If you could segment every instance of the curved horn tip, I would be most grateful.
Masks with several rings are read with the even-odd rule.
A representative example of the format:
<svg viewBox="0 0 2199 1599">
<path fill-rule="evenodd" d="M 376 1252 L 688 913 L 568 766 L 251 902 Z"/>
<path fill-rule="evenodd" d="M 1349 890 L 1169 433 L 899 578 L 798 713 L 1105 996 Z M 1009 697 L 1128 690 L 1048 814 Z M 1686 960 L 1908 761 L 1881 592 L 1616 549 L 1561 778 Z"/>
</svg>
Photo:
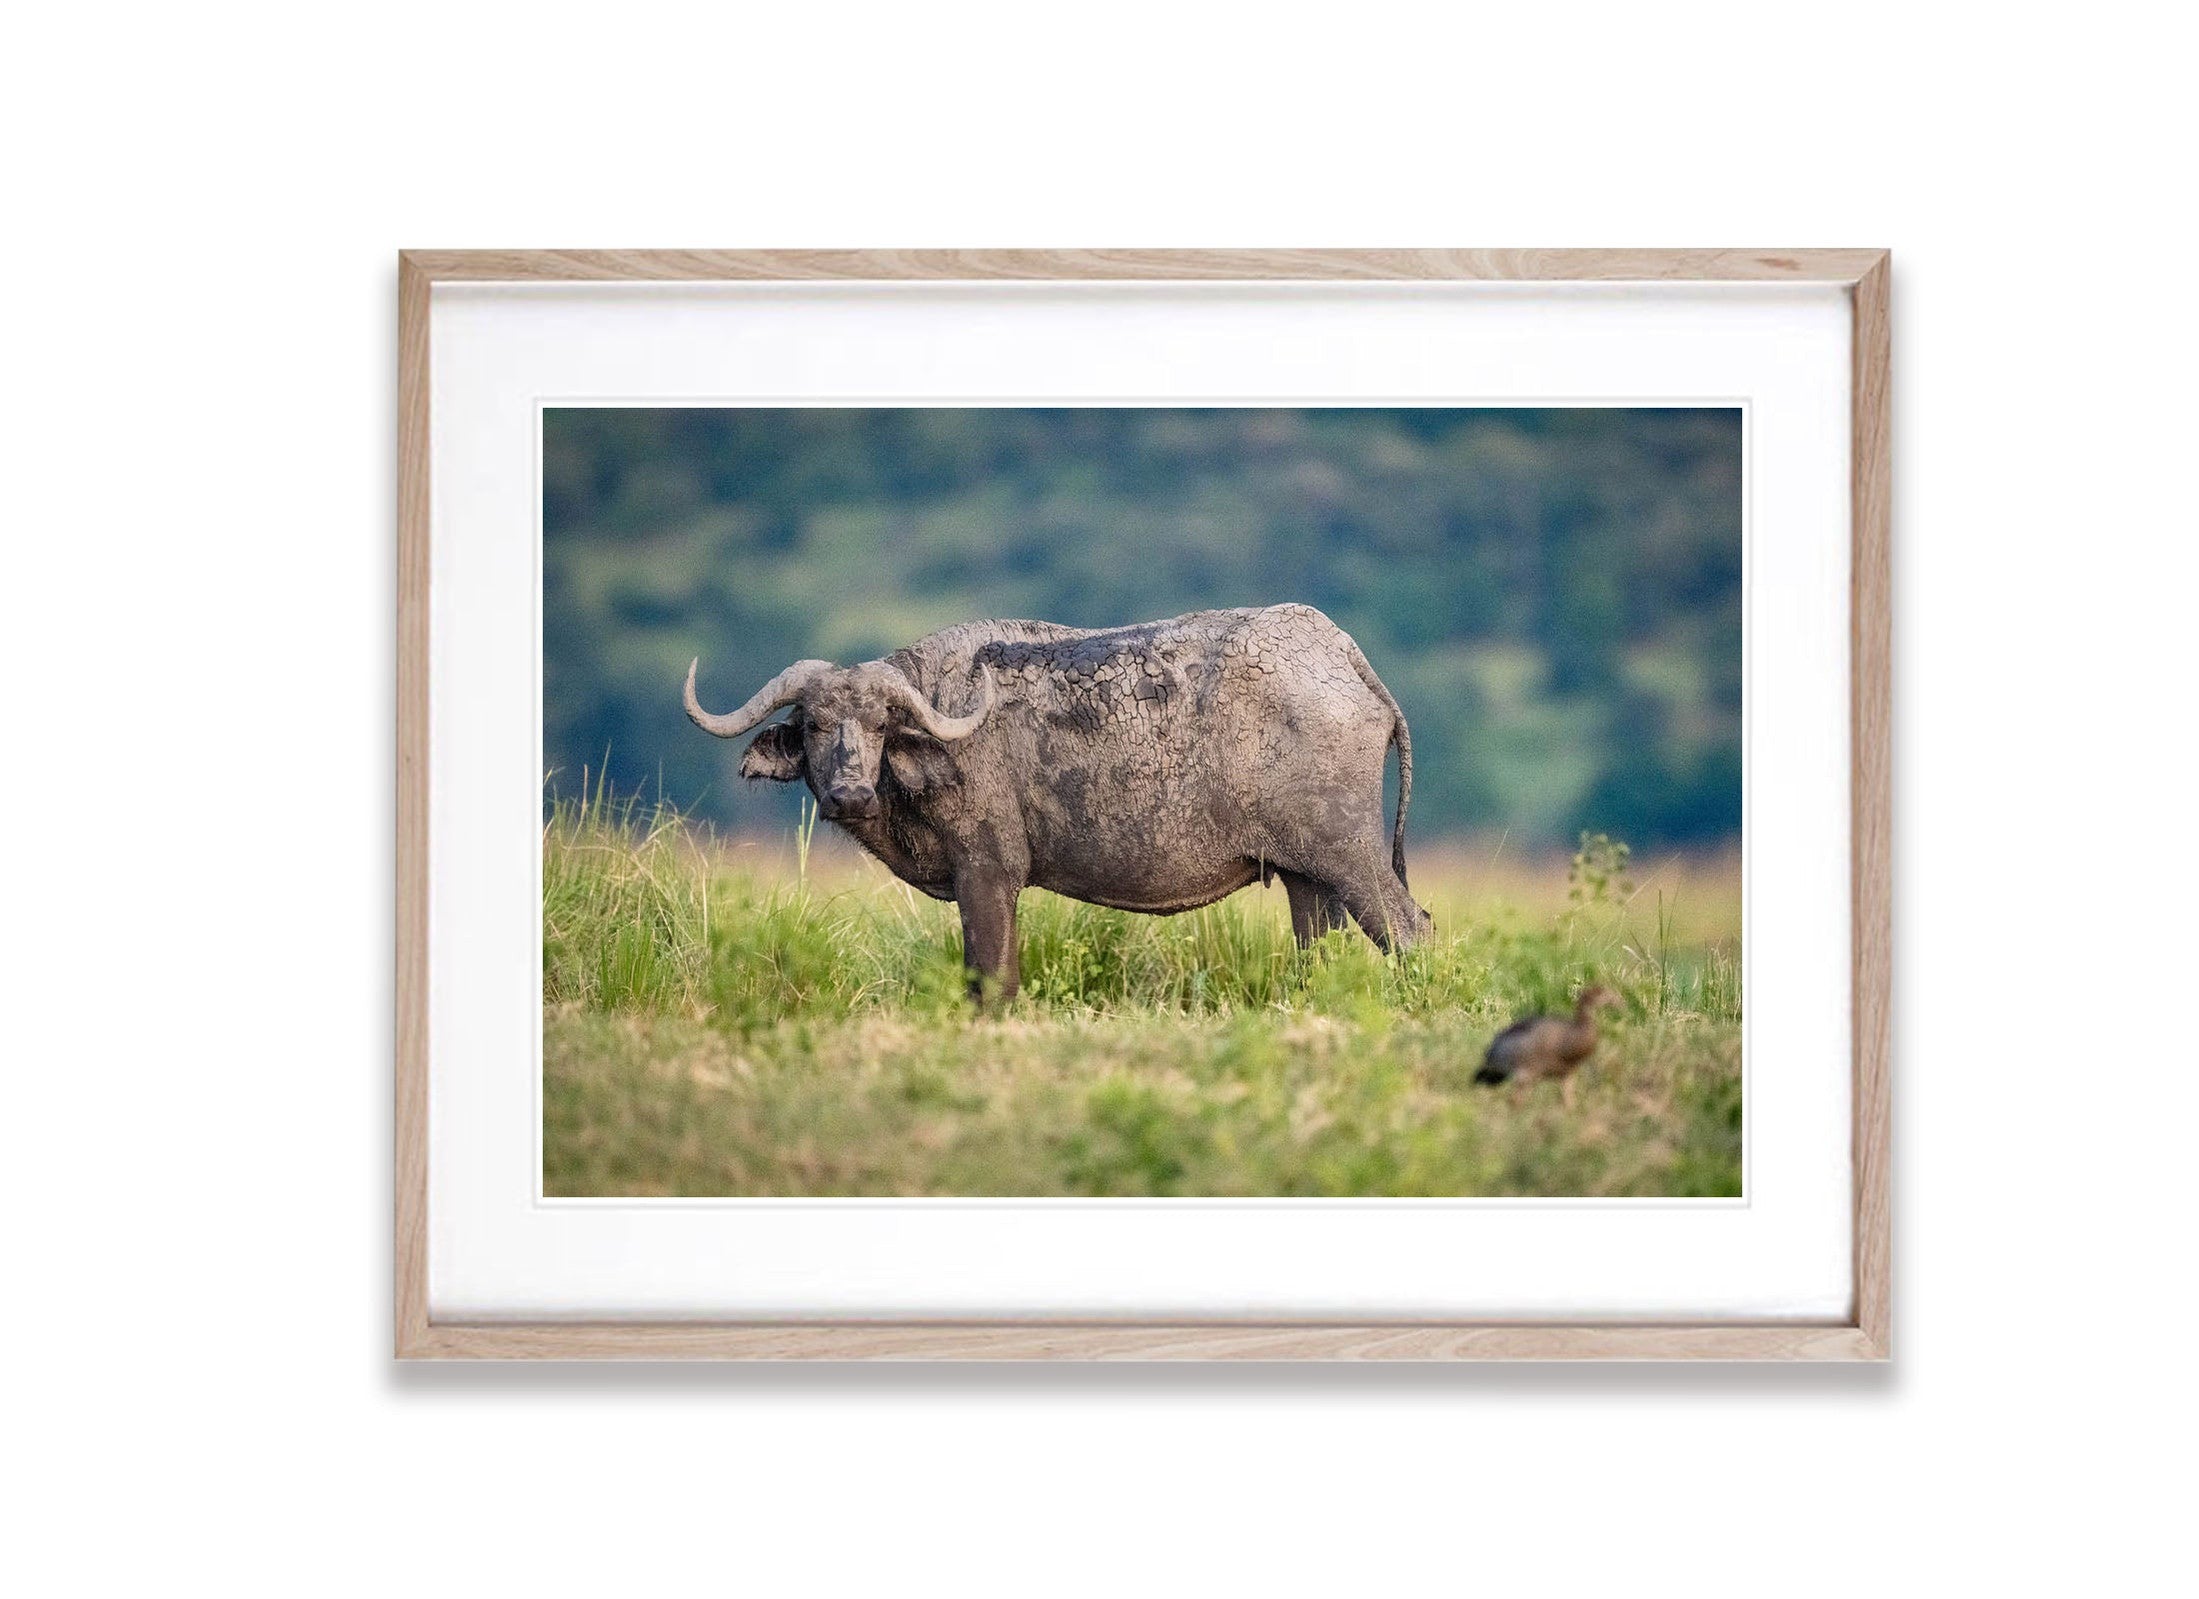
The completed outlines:
<svg viewBox="0 0 2199 1599">
<path fill-rule="evenodd" d="M 702 708 L 695 692 L 696 665 L 691 665 L 687 685 L 683 697 L 688 715 L 702 729 L 716 737 L 731 738 L 744 735 L 783 706 L 795 702 L 818 673 L 830 670 L 830 662 L 806 660 L 795 663 L 778 674 L 738 710 L 722 715 L 713 715 Z"/>
<path fill-rule="evenodd" d="M 976 703 L 971 710 L 958 717 L 938 716 L 933 728 L 934 736 L 949 741 L 969 736 L 987 719 L 994 707 L 996 694 L 995 684 L 984 662 L 975 662 L 975 675 L 978 692 Z"/>
</svg>

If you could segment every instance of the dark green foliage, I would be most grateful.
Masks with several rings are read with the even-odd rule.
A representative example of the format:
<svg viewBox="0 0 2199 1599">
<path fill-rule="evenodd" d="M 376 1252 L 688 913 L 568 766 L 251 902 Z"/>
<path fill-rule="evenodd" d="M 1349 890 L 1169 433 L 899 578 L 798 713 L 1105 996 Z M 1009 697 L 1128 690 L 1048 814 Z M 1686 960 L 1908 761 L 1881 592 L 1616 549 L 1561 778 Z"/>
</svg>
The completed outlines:
<svg viewBox="0 0 2199 1599">
<path fill-rule="evenodd" d="M 1350 409 L 724 410 L 550 409 L 544 433 L 545 732 L 548 765 L 567 776 L 606 759 L 619 787 L 657 792 L 726 826 L 781 828 L 794 816 L 795 795 L 732 779 L 734 753 L 694 732 L 681 715 L 677 688 L 689 657 L 702 657 L 706 700 L 735 703 L 791 660 L 874 658 L 938 626 L 985 616 L 1026 616 L 1091 627 L 1152 619 L 1204 607 L 1307 601 L 1355 634 L 1407 711 L 1416 744 L 1415 833 L 1507 828 L 1521 842 L 1559 842 L 1583 828 L 1620 832 L 1642 844 L 1723 839 L 1738 832 L 1741 656 L 1741 427 L 1739 411 Z"/>
</svg>

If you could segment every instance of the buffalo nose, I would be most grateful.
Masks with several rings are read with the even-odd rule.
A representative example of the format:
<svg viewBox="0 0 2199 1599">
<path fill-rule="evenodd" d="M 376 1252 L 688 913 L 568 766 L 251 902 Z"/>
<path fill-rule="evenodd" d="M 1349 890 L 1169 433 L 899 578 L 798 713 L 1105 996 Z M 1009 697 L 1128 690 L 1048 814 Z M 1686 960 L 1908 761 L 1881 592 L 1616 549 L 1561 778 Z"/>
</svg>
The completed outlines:
<svg viewBox="0 0 2199 1599">
<path fill-rule="evenodd" d="M 875 789 L 869 785 L 847 786 L 835 786 L 828 790 L 826 797 L 828 814 L 834 817 L 846 816 L 859 819 L 874 816 L 877 810 Z"/>
</svg>

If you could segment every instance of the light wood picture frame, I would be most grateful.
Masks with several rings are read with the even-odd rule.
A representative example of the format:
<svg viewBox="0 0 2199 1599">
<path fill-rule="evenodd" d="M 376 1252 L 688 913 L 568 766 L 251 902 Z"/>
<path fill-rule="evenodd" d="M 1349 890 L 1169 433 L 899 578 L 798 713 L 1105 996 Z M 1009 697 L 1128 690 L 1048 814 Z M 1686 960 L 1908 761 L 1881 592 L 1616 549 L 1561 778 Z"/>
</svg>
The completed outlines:
<svg viewBox="0 0 2199 1599">
<path fill-rule="evenodd" d="M 395 1177 L 395 1353 L 399 1358 L 901 1360 L 1884 1360 L 1890 1355 L 1889 1044 L 1891 941 L 1889 253 L 1879 249 L 1723 250 L 1002 250 L 959 251 L 413 250 L 399 255 Z M 1853 1302 L 1846 1318 L 1819 1324 L 1771 1323 L 1067 1321 L 451 1322 L 430 1317 L 428 1254 L 429 625 L 430 607 L 430 293 L 439 282 L 1005 281 L 1318 282 L 1447 281 L 1791 283 L 1842 287 L 1852 303 L 1850 659 Z"/>
</svg>

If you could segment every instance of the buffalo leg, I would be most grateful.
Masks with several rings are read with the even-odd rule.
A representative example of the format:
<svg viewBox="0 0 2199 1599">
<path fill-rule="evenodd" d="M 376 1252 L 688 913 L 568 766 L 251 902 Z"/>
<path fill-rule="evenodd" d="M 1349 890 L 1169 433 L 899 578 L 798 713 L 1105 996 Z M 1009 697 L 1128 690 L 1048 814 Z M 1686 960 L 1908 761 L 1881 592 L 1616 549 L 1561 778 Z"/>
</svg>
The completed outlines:
<svg viewBox="0 0 2199 1599">
<path fill-rule="evenodd" d="M 1003 1004 L 1015 996 L 1020 982 L 1018 941 L 1016 923 L 1017 885 L 1002 876 L 974 875 L 956 883 L 956 897 L 961 920 L 970 996 L 982 1004 L 989 1000 Z"/>
<path fill-rule="evenodd" d="M 1409 946 L 1432 932 L 1434 924 L 1428 913 L 1413 897 L 1404 882 L 1384 859 L 1376 868 L 1392 909 L 1393 922 L 1399 930 L 1402 943 Z"/>
<path fill-rule="evenodd" d="M 1348 926 L 1348 915 L 1342 902 L 1324 885 L 1302 874 L 1278 869 L 1277 873 L 1286 888 L 1295 942 L 1302 949 L 1327 933 Z"/>
<path fill-rule="evenodd" d="M 1386 952 L 1415 944 L 1426 930 L 1426 916 L 1385 861 L 1371 858 L 1355 865 L 1348 865 L 1334 875 L 1333 889 L 1365 934 Z"/>
</svg>

